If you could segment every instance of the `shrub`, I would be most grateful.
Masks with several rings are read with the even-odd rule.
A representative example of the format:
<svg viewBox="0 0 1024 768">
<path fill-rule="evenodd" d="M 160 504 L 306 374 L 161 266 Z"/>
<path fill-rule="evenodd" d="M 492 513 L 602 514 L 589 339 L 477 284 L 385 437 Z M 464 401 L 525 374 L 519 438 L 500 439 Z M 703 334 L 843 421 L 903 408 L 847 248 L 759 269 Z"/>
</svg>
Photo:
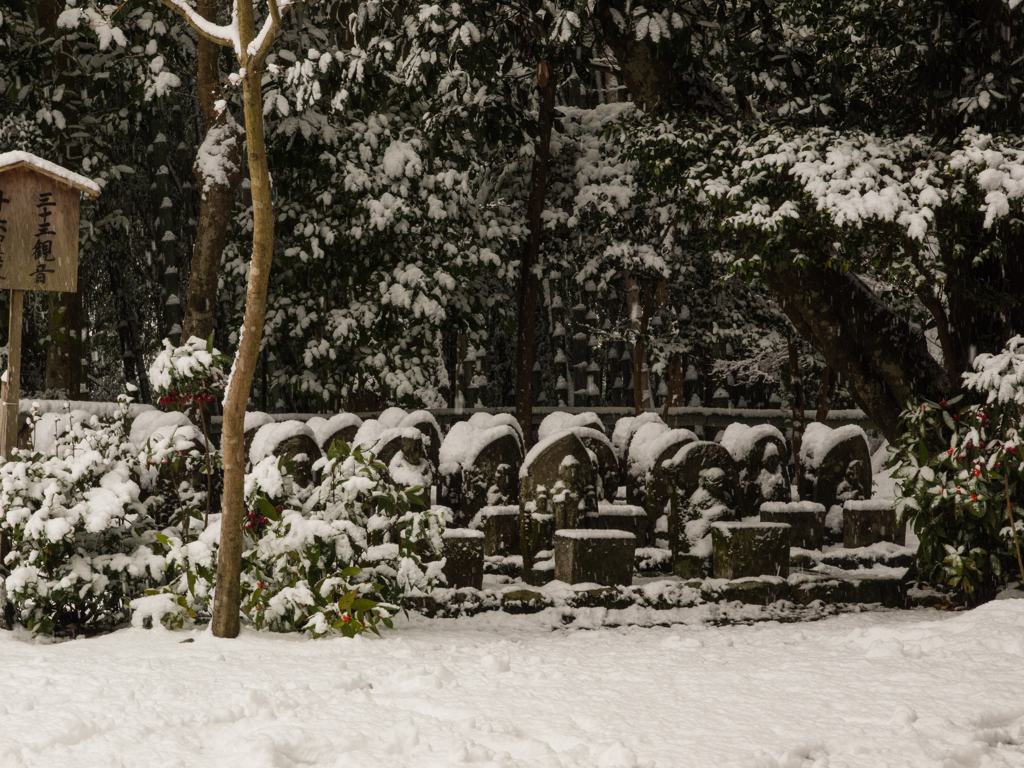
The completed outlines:
<svg viewBox="0 0 1024 768">
<path fill-rule="evenodd" d="M 987 599 L 1019 573 L 1024 584 L 1024 563 L 1021 558 L 1019 540 L 1024 528 L 1018 505 L 1024 488 L 1020 441 L 1024 430 L 1024 338 L 1016 336 L 999 355 L 982 354 L 975 359 L 972 372 L 964 373 L 964 394 L 938 403 L 913 401 L 902 414 L 904 433 L 896 448 L 897 511 L 911 523 L 921 542 L 917 560 L 923 578 L 944 583 L 973 603 Z"/>
<path fill-rule="evenodd" d="M 391 618 L 406 595 L 429 591 L 441 578 L 442 560 L 424 565 L 423 559 L 441 554 L 445 513 L 425 508 L 418 488 L 399 489 L 385 480 L 384 466 L 369 455 L 338 441 L 315 466 L 323 475 L 322 483 L 310 492 L 296 486 L 283 459 L 267 456 L 246 476 L 246 540 L 241 581 L 243 613 L 254 626 L 280 631 L 308 631 L 315 636 L 336 632 L 350 636 L 363 631 L 377 631 L 378 622 L 391 627 Z M 175 571 L 168 590 L 188 596 L 192 613 L 202 617 L 210 613 L 220 527 L 212 526 L 194 542 L 185 543 L 178 538 L 167 537 L 169 567 Z"/>
<path fill-rule="evenodd" d="M 35 632 L 92 633 L 111 629 L 127 620 L 130 600 L 163 579 L 165 568 L 149 508 L 139 500 L 139 487 L 132 477 L 137 461 L 123 429 L 129 398 L 121 398 L 119 417 L 102 424 L 95 416 L 90 422 L 74 424 L 70 432 L 59 438 L 57 456 L 20 452 L 0 467 L 0 529 L 7 535 L 11 549 L 4 562 L 9 571 L 5 584 L 18 620 Z"/>
</svg>

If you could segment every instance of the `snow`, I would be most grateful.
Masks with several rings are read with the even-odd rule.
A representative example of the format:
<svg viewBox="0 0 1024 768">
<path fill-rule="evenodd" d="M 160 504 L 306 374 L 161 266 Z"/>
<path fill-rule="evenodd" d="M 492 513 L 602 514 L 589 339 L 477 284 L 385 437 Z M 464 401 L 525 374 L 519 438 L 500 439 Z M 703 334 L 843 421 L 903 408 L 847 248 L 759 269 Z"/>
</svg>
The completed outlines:
<svg viewBox="0 0 1024 768">
<path fill-rule="evenodd" d="M 337 765 L 448 766 L 470 762 L 507 768 L 621 766 L 729 766 L 741 768 L 902 766 L 908 768 L 1024 765 L 1024 712 L 1019 695 L 1024 679 L 1024 600 L 1004 600 L 964 613 L 933 611 L 851 613 L 811 623 L 714 626 L 707 606 L 667 612 L 672 626 L 575 629 L 628 621 L 630 612 L 580 608 L 574 625 L 564 626 L 557 608 L 522 617 L 495 612 L 458 620 L 399 619 L 384 638 L 311 640 L 246 630 L 235 640 L 215 639 L 208 631 L 124 630 L 106 636 L 56 644 L 31 641 L 23 634 L 0 631 L 0 764 L 25 767 L 79 765 L 183 766 Z"/>
<path fill-rule="evenodd" d="M 514 415 L 507 413 L 488 414 L 483 412 L 473 413 L 468 422 L 472 425 L 482 429 L 505 425 L 513 428 L 516 432 L 519 438 L 520 445 L 524 445 L 522 429 Z"/>
<path fill-rule="evenodd" d="M 140 450 L 144 446 L 153 433 L 164 427 L 182 427 L 192 425 L 184 413 L 176 411 L 165 412 L 153 410 L 140 413 L 132 423 L 129 435 L 129 441 Z"/>
<path fill-rule="evenodd" d="M 698 436 L 688 429 L 669 429 L 658 423 L 652 423 L 641 427 L 635 434 L 629 450 L 629 473 L 635 477 L 644 477 L 654 469 L 654 465 L 659 455 L 673 445 L 683 441 L 698 442 Z"/>
<path fill-rule="evenodd" d="M 493 442 L 507 435 L 511 436 L 520 442 L 519 433 L 510 425 L 502 425 L 484 428 L 479 428 L 469 422 L 459 422 L 453 425 L 440 447 L 439 464 L 442 474 L 450 474 L 457 467 L 467 467 L 472 465 L 481 451 Z"/>
<path fill-rule="evenodd" d="M 25 164 L 32 166 L 48 175 L 56 177 L 71 185 L 77 186 L 90 197 L 95 198 L 99 196 L 101 189 L 97 183 L 88 178 L 75 173 L 56 164 L 25 151 L 8 151 L 0 154 L 0 171 L 9 168 Z"/>
<path fill-rule="evenodd" d="M 624 417 L 617 421 L 613 431 L 612 442 L 617 456 L 624 457 L 631 440 L 638 429 L 645 424 L 654 423 L 659 423 L 667 427 L 657 414 L 652 412 L 646 412 L 638 416 Z"/>
<path fill-rule="evenodd" d="M 566 431 L 575 427 L 587 428 L 603 433 L 603 424 L 595 412 L 587 412 L 576 414 L 571 414 L 563 412 L 554 412 L 544 418 L 538 428 L 538 439 L 542 440 L 556 433 Z"/>
<path fill-rule="evenodd" d="M 815 502 L 807 501 L 800 501 L 796 502 L 765 502 L 761 504 L 759 511 L 778 514 L 781 513 L 798 512 L 809 513 L 813 512 L 820 513 L 826 511 L 824 505 Z"/>
<path fill-rule="evenodd" d="M 852 511 L 888 511 L 893 509 L 893 499 L 872 499 L 870 500 L 848 500 L 844 502 L 844 509 L 848 509 Z"/>
<path fill-rule="evenodd" d="M 262 459 L 273 454 L 276 448 L 284 441 L 299 435 L 306 435 L 315 441 L 315 436 L 312 430 L 304 422 L 292 420 L 282 422 L 265 424 L 258 429 L 251 443 L 249 454 L 249 460 L 254 465 L 258 464 Z"/>
<path fill-rule="evenodd" d="M 349 426 L 355 425 L 358 429 L 363 423 L 362 419 L 354 414 L 348 413 L 340 413 L 328 419 L 323 420 L 315 425 L 312 424 L 312 419 L 306 424 L 314 430 L 314 436 L 319 446 L 325 450 L 328 446 L 324 445 L 325 441 L 337 432 L 342 429 Z"/>
<path fill-rule="evenodd" d="M 520 469 L 519 475 L 520 479 L 526 478 L 533 463 L 551 446 L 567 434 L 567 432 L 557 432 L 544 439 L 537 442 L 527 454 Z"/>
<path fill-rule="evenodd" d="M 837 444 L 851 437 L 860 435 L 867 442 L 867 437 L 862 428 L 856 425 L 848 425 L 833 429 L 819 422 L 812 422 L 806 426 L 801 445 L 801 463 L 805 469 L 816 469 L 827 454 Z"/>
<path fill-rule="evenodd" d="M 785 440 L 781 432 L 775 427 L 769 424 L 750 426 L 737 422 L 727 427 L 720 441 L 722 446 L 728 450 L 733 459 L 739 462 L 744 462 L 758 440 L 767 435 L 777 438 L 780 443 L 785 444 Z"/>
<path fill-rule="evenodd" d="M 555 531 L 555 536 L 568 539 L 581 540 L 608 539 L 622 539 L 635 540 L 635 534 L 625 531 L 613 529 L 562 529 Z"/>
<path fill-rule="evenodd" d="M 257 430 L 265 425 L 275 423 L 274 417 L 267 413 L 256 411 L 247 411 L 244 419 L 243 432 L 247 432 L 251 430 Z"/>
<path fill-rule="evenodd" d="M 442 535 L 444 539 L 484 539 L 484 534 L 482 531 L 465 528 L 447 528 Z"/>
</svg>

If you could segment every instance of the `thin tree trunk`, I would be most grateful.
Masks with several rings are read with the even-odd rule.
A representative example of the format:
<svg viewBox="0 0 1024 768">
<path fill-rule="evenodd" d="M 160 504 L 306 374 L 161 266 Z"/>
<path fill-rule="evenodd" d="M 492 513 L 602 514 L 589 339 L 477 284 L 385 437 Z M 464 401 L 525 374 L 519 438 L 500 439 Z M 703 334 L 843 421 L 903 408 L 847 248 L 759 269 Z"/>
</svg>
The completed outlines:
<svg viewBox="0 0 1024 768">
<path fill-rule="evenodd" d="M 211 632 L 218 637 L 236 637 L 239 631 L 240 579 L 244 514 L 244 420 L 264 327 L 269 275 L 273 259 L 274 227 L 270 177 L 265 145 L 260 73 L 263 55 L 252 56 L 247 51 L 256 34 L 252 0 L 236 0 L 241 48 L 241 65 L 244 69 L 243 88 L 247 149 L 253 204 L 253 246 L 243 324 L 239 338 L 239 345 L 224 400 L 223 432 L 224 486 L 217 579 Z"/>
<path fill-rule="evenodd" d="M 684 387 L 685 373 L 682 354 L 677 352 L 671 355 L 668 374 L 667 395 L 662 416 L 663 420 L 667 421 L 670 407 L 684 407 Z"/>
<path fill-rule="evenodd" d="M 654 306 L 654 294 L 649 285 L 644 285 L 643 289 L 630 272 L 624 276 L 627 301 L 627 310 L 631 333 L 634 337 L 633 348 L 633 369 L 634 407 L 637 415 L 643 413 L 645 408 L 653 407 L 648 368 L 646 364 L 646 336 Z"/>
<path fill-rule="evenodd" d="M 831 401 L 836 389 L 836 376 L 831 367 L 826 365 L 822 375 L 822 381 L 818 396 L 815 420 L 822 424 L 826 419 L 830 409 Z"/>
<path fill-rule="evenodd" d="M 792 400 L 793 425 L 792 430 L 792 445 L 794 465 L 794 471 L 797 488 L 801 487 L 803 478 L 803 471 L 800 457 L 804 427 L 804 400 L 802 374 L 802 370 L 799 358 L 799 349 L 794 339 L 790 338 L 788 342 L 790 385 Z"/>
<path fill-rule="evenodd" d="M 545 60 L 538 67 L 538 87 L 540 94 L 539 118 L 541 129 L 532 170 L 528 207 L 529 237 L 520 268 L 520 289 L 519 293 L 516 368 L 516 417 L 522 429 L 527 446 L 532 442 L 532 418 L 533 396 L 532 387 L 538 278 L 535 270 L 539 257 L 541 230 L 541 216 L 543 212 L 547 173 L 550 155 L 550 145 L 556 85 L 555 77 Z"/>
</svg>

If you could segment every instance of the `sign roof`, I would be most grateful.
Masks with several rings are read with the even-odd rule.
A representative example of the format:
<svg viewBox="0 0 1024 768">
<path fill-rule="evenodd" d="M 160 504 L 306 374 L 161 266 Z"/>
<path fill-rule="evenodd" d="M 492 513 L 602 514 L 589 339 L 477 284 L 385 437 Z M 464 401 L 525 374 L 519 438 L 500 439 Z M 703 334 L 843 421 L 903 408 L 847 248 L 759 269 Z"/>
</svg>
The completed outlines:
<svg viewBox="0 0 1024 768">
<path fill-rule="evenodd" d="M 20 151 L 11 151 L 0 154 L 0 174 L 8 170 L 20 167 L 29 166 L 46 175 L 64 182 L 78 189 L 90 198 L 96 199 L 102 190 L 96 182 L 28 152 Z"/>
</svg>

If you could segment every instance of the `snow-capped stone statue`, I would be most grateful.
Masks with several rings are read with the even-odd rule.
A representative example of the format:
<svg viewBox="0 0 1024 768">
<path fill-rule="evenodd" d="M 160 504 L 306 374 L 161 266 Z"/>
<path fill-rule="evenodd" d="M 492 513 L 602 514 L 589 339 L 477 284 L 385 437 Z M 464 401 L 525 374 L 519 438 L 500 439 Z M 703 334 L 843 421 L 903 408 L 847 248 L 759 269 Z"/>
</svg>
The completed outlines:
<svg viewBox="0 0 1024 768">
<path fill-rule="evenodd" d="M 559 432 L 538 442 L 526 456 L 519 474 L 520 486 L 520 542 L 523 559 L 523 580 L 531 584 L 541 584 L 551 580 L 553 535 L 554 530 L 582 528 L 586 514 L 598 512 L 596 458 L 573 431 Z"/>
<path fill-rule="evenodd" d="M 763 503 L 770 502 L 789 502 L 791 498 L 791 485 L 785 459 L 787 452 L 785 439 L 780 431 L 772 425 L 764 424 L 751 427 L 736 422 L 726 429 L 721 442 L 735 461 L 739 471 L 739 487 L 735 498 L 742 517 L 757 515 Z"/>
</svg>

